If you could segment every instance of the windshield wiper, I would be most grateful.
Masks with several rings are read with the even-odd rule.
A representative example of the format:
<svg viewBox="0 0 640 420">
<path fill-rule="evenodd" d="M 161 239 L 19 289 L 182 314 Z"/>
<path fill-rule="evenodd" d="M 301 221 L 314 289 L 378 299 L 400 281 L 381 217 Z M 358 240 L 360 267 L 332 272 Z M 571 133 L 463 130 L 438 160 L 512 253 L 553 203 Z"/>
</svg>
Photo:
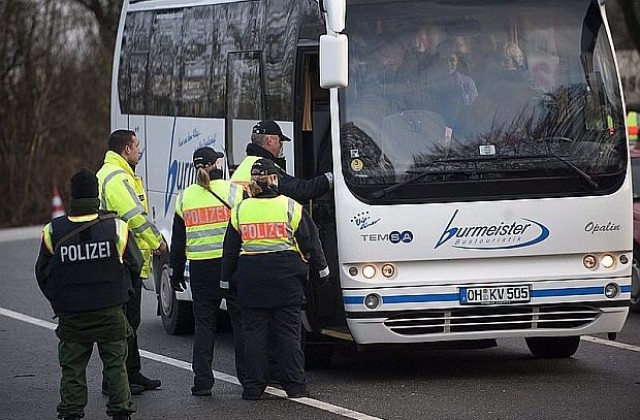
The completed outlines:
<svg viewBox="0 0 640 420">
<path fill-rule="evenodd" d="M 414 174 L 414 176 L 392 185 L 391 185 L 373 193 L 372 197 L 376 198 L 380 198 L 388 193 L 412 183 L 419 180 L 424 177 L 428 175 L 440 175 L 463 174 L 470 174 L 476 171 L 463 170 L 437 169 L 432 169 L 430 170 L 407 170 L 406 173 L 409 174 Z M 442 163 L 446 161 L 439 161 Z"/>
<path fill-rule="evenodd" d="M 545 154 L 541 155 L 501 156 L 488 156 L 468 158 L 459 158 L 435 160 L 430 163 L 446 164 L 447 163 L 478 163 L 484 161 L 510 161 L 534 159 L 543 159 L 552 158 L 560 162 L 569 168 L 591 187 L 595 189 L 599 188 L 599 184 L 588 174 L 573 163 L 558 155 L 554 154 Z M 407 171 L 407 173 L 415 173 L 415 176 L 377 191 L 372 194 L 372 198 L 380 198 L 391 192 L 417 181 L 428 175 L 434 175 L 454 173 L 458 173 L 460 171 L 424 170 L 419 172 L 415 171 Z"/>
<path fill-rule="evenodd" d="M 406 179 L 405 180 L 382 189 L 374 192 L 372 195 L 373 198 L 380 198 L 384 196 L 388 193 L 400 188 L 406 185 L 414 182 L 420 179 L 429 174 L 434 174 L 430 171 L 423 171 L 418 173 L 413 177 Z"/>
<path fill-rule="evenodd" d="M 433 161 L 433 163 L 442 163 L 459 162 L 472 163 L 491 160 L 491 161 L 502 160 L 519 160 L 538 159 L 553 158 L 559 161 L 569 168 L 590 186 L 595 189 L 599 188 L 599 184 L 589 175 L 572 162 L 559 155 L 552 153 L 547 154 L 508 156 L 500 155 L 459 159 L 459 158 L 440 160 Z"/>
<path fill-rule="evenodd" d="M 573 172 L 580 176 L 586 183 L 594 189 L 599 189 L 599 184 L 595 181 L 593 179 L 590 175 L 585 172 L 572 162 L 569 161 L 560 156 L 554 154 L 550 154 L 546 156 L 552 157 L 558 160 L 573 170 Z"/>
</svg>

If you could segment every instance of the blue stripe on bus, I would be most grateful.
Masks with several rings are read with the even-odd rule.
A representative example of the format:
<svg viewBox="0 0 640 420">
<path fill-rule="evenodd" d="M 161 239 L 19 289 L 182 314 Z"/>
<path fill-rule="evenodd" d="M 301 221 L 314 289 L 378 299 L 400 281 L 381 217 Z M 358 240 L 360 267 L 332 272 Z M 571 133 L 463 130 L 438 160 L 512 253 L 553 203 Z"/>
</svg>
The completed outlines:
<svg viewBox="0 0 640 420">
<path fill-rule="evenodd" d="M 532 290 L 531 297 L 540 297 L 563 296 L 574 296 L 581 295 L 600 294 L 604 294 L 604 287 L 601 286 L 597 287 L 573 288 L 552 289 Z"/>
<path fill-rule="evenodd" d="M 442 302 L 460 301 L 459 293 L 446 293 L 444 294 L 399 295 L 391 296 L 382 296 L 383 303 L 387 304 L 398 303 Z M 531 290 L 531 297 L 576 296 L 585 295 L 604 294 L 604 286 L 596 287 L 571 288 L 553 289 Z M 364 296 L 344 296 L 343 300 L 345 304 L 364 304 Z M 631 286 L 621 286 L 621 293 L 627 293 L 631 292 Z"/>
<path fill-rule="evenodd" d="M 453 294 L 449 293 L 450 294 L 438 294 L 416 295 L 409 295 L 387 296 L 383 296 L 383 303 L 397 303 L 420 302 L 434 302 L 455 301 L 459 301 L 459 294 L 457 293 Z"/>
</svg>

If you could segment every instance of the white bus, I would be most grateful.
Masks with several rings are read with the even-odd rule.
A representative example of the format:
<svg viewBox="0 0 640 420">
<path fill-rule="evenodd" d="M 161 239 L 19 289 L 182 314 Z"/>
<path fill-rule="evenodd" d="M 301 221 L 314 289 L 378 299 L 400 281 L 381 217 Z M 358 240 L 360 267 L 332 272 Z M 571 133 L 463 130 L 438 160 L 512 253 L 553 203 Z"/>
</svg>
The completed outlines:
<svg viewBox="0 0 640 420">
<path fill-rule="evenodd" d="M 332 170 L 335 184 L 332 193 L 306 204 L 320 230 L 332 274 L 329 284 L 308 283 L 305 313 L 308 364 L 328 364 L 335 339 L 348 339 L 363 347 L 378 344 L 458 343 L 491 342 L 504 337 L 523 337 L 532 353 L 540 357 L 570 357 L 577 350 L 582 334 L 620 332 L 628 313 L 631 288 L 632 246 L 632 193 L 623 99 L 603 0 L 459 0 L 255 0 L 130 0 L 124 2 L 113 67 L 112 129 L 127 127 L 137 132 L 144 152 L 137 172 L 144 177 L 154 220 L 169 240 L 176 195 L 192 181 L 191 156 L 196 148 L 207 144 L 225 152 L 227 173 L 243 159 L 251 128 L 260 119 L 274 119 L 294 141 L 286 144 L 287 172 L 306 178 Z M 176 294 L 169 288 L 166 261 L 156 259 L 150 288 L 158 293 L 158 312 L 168 333 L 185 333 L 192 328 L 190 293 Z"/>
</svg>

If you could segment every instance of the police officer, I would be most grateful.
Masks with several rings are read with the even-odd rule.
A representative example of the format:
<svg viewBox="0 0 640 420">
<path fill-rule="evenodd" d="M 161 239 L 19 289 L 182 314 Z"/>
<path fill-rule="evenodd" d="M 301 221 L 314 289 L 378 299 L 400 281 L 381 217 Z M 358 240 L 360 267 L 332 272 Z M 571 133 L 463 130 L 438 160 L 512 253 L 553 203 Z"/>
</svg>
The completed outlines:
<svg viewBox="0 0 640 420">
<path fill-rule="evenodd" d="M 128 225 L 113 214 L 98 213 L 98 186 L 95 174 L 83 168 L 71 178 L 71 198 L 69 215 L 56 218 L 43 229 L 42 241 L 35 271 L 39 287 L 50 302 L 59 322 L 56 332 L 59 339 L 59 361 L 63 372 L 60 388 L 61 401 L 57 408 L 59 419 L 82 419 L 87 401 L 86 368 L 91 356 L 94 343 L 97 344 L 105 375 L 109 384 L 107 414 L 116 420 L 130 419 L 130 414 L 136 411 L 129 391 L 125 362 L 127 355 L 126 337 L 133 333 L 124 313 L 124 305 L 133 293 L 131 279 L 137 278 L 143 262 L 143 258 L 134 241 L 128 241 Z"/>
<path fill-rule="evenodd" d="M 269 120 L 264 120 L 259 122 L 252 128 L 251 141 L 246 148 L 247 155 L 232 175 L 231 182 L 237 183 L 247 188 L 251 180 L 251 169 L 253 164 L 261 158 L 270 160 L 275 163 L 278 169 L 279 183 L 278 189 L 279 193 L 304 204 L 323 195 L 332 188 L 333 180 L 332 172 L 328 172 L 308 180 L 291 176 L 285 172 L 286 163 L 282 153 L 283 147 L 283 142 L 292 140 L 284 135 L 280 127 L 276 122 Z M 269 352 L 270 366 L 270 383 L 279 381 L 280 374 L 276 361 L 277 356 L 272 347 Z"/>
<path fill-rule="evenodd" d="M 271 344 L 276 344 L 281 385 L 290 398 L 309 396 L 304 373 L 304 356 L 301 347 L 301 306 L 303 302 L 303 283 L 307 277 L 307 258 L 313 269 L 318 270 L 321 278 L 328 277 L 329 271 L 320 242 L 317 228 L 308 214 L 299 203 L 288 197 L 278 193 L 278 185 L 281 170 L 268 159 L 260 159 L 252 165 L 251 198 L 243 200 L 231 210 L 231 219 L 224 241 L 221 282 L 222 286 L 229 285 L 232 291 L 236 292 L 242 311 L 245 346 L 246 376 L 242 398 L 250 400 L 261 399 L 268 382 L 268 349 Z"/>
<path fill-rule="evenodd" d="M 195 332 L 193 346 L 192 368 L 194 373 L 194 384 L 191 390 L 193 396 L 210 396 L 214 381 L 212 366 L 217 318 L 222 298 L 227 298 L 227 310 L 232 321 L 235 345 L 235 357 L 237 376 L 242 384 L 244 380 L 243 359 L 243 348 L 240 313 L 236 303 L 220 290 L 220 276 L 223 240 L 230 216 L 230 208 L 244 198 L 242 188 L 223 179 L 219 161 L 224 155 L 209 147 L 204 147 L 194 151 L 193 164 L 197 171 L 197 182 L 189 186 L 177 200 L 173 223 L 170 259 L 172 289 L 183 292 L 186 288 L 184 277 L 185 263 L 188 258 L 190 266 L 190 282 L 195 323 Z"/>
<path fill-rule="evenodd" d="M 97 173 L 99 183 L 100 209 L 113 212 L 127 222 L 144 257 L 144 264 L 138 279 L 134 279 L 134 296 L 127 306 L 127 318 L 134 332 L 128 339 L 129 351 L 127 361 L 127 369 L 131 390 L 134 395 L 139 394 L 146 390 L 158 388 L 161 384 L 160 380 L 146 378 L 140 371 L 141 366 L 137 340 L 137 329 L 140 323 L 140 315 L 142 288 L 142 279 L 147 279 L 150 271 L 151 252 L 162 253 L 167 251 L 167 246 L 158 230 L 148 215 L 148 205 L 145 192 L 141 178 L 136 176 L 134 171 L 140 157 L 139 142 L 135 133 L 129 130 L 115 130 L 108 139 L 108 150 L 105 156 L 103 165 Z M 103 393 L 107 392 L 105 388 L 106 384 L 103 380 Z"/>
<path fill-rule="evenodd" d="M 231 177 L 231 181 L 246 186 L 251 182 L 251 167 L 258 159 L 265 158 L 279 165 L 281 169 L 278 173 L 279 177 L 279 192 L 301 203 L 305 203 L 312 199 L 318 198 L 324 194 L 332 187 L 333 179 L 332 173 L 328 172 L 308 180 L 294 177 L 285 172 L 286 164 L 282 155 L 283 142 L 292 140 L 283 134 L 279 125 L 273 121 L 264 120 L 257 123 L 252 130 L 251 141 L 246 148 L 247 157 L 240 164 Z"/>
</svg>

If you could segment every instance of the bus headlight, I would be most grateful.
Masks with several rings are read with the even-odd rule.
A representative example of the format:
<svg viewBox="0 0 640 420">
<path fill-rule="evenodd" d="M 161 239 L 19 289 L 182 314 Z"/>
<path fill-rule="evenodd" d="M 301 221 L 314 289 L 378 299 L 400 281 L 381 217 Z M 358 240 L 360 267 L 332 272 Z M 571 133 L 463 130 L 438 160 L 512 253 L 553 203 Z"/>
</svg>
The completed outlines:
<svg viewBox="0 0 640 420">
<path fill-rule="evenodd" d="M 603 267 L 607 269 L 609 269 L 613 267 L 615 263 L 615 260 L 613 256 L 609 254 L 606 254 L 602 257 L 601 262 Z"/>
<path fill-rule="evenodd" d="M 375 266 L 368 264 L 362 267 L 362 274 L 365 278 L 370 279 L 372 279 L 376 274 L 376 270 Z"/>
<path fill-rule="evenodd" d="M 370 294 L 365 297 L 364 302 L 366 308 L 371 309 L 375 309 L 380 305 L 381 301 L 381 299 L 379 295 L 375 294 Z"/>
<path fill-rule="evenodd" d="M 588 269 L 592 269 L 596 267 L 597 263 L 597 259 L 595 256 L 591 255 L 587 255 L 583 257 L 583 265 Z"/>
<path fill-rule="evenodd" d="M 609 298 L 614 298 L 618 295 L 620 291 L 619 286 L 615 283 L 610 283 L 605 286 L 604 292 L 606 297 Z"/>
<path fill-rule="evenodd" d="M 354 277 L 357 276 L 358 272 L 358 268 L 354 266 L 350 266 L 348 270 L 349 274 Z"/>
</svg>

